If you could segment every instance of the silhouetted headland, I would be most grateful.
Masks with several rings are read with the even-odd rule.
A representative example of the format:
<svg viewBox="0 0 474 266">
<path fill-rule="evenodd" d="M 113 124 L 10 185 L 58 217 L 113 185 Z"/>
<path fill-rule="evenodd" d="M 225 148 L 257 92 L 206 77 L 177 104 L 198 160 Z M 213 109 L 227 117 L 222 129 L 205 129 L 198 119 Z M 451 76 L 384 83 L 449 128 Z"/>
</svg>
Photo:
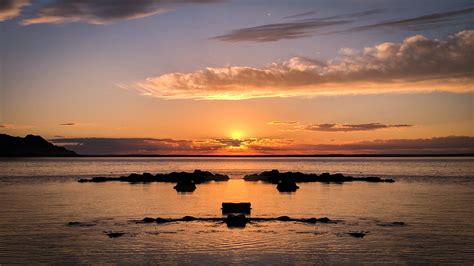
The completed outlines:
<svg viewBox="0 0 474 266">
<path fill-rule="evenodd" d="M 47 141 L 40 136 L 30 135 L 25 136 L 24 138 L 20 137 L 16 137 L 4 134 L 0 134 L 0 157 L 16 157 L 39 156 L 78 156 L 75 152 L 68 150 L 63 147 L 57 146 Z"/>
</svg>

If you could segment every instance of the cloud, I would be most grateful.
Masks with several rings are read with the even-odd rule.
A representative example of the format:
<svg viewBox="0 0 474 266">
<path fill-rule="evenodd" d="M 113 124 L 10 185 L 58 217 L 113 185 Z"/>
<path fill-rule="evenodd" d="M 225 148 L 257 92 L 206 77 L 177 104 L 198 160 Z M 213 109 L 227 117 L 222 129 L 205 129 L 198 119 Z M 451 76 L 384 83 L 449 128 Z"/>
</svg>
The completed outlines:
<svg viewBox="0 0 474 266">
<path fill-rule="evenodd" d="M 399 124 L 389 125 L 378 123 L 356 124 L 343 124 L 341 125 L 325 123 L 326 124 L 318 124 L 308 125 L 301 127 L 305 130 L 315 131 L 334 132 L 342 132 L 365 131 L 371 131 L 381 129 L 399 128 L 412 127 L 412 125 L 404 124 Z"/>
<path fill-rule="evenodd" d="M 266 155 L 291 154 L 295 155 L 322 154 L 446 154 L 459 154 L 474 153 L 474 137 L 466 136 L 448 136 L 422 139 L 396 139 L 363 141 L 335 144 L 325 144 L 303 143 L 288 139 L 254 138 L 250 138 L 243 140 L 221 139 L 197 140 L 185 140 L 142 138 L 59 138 L 50 140 L 55 144 L 63 146 L 80 154 L 114 155 L 137 154 L 182 155 L 227 155 L 231 154 Z"/>
<path fill-rule="evenodd" d="M 131 85 L 142 94 L 165 99 L 181 99 L 234 100 L 265 97 L 277 97 L 306 96 L 328 94 L 375 93 L 399 91 L 431 91 L 435 90 L 457 92 L 473 91 L 474 30 L 466 30 L 444 39 L 428 39 L 421 35 L 410 36 L 400 43 L 385 42 L 359 51 L 346 48 L 341 50 L 339 57 L 323 62 L 302 57 L 294 57 L 284 62 L 274 63 L 261 68 L 245 66 L 211 67 L 191 73 L 170 73 L 155 77 L 150 77 L 145 80 Z"/>
<path fill-rule="evenodd" d="M 293 125 L 298 123 L 295 121 L 272 121 L 267 123 L 269 125 Z"/>
<path fill-rule="evenodd" d="M 20 129 L 31 128 L 34 126 L 28 125 L 11 124 L 0 124 L 0 128 L 3 129 Z"/>
<path fill-rule="evenodd" d="M 170 11 L 182 4 L 199 4 L 217 2 L 221 0 L 80 0 L 70 1 L 54 0 L 41 5 L 34 10 L 35 11 L 20 22 L 24 25 L 47 23 L 58 24 L 62 23 L 79 22 L 94 24 L 107 24 L 124 20 L 142 18 Z"/>
<path fill-rule="evenodd" d="M 77 124 L 75 123 L 63 123 L 58 125 L 62 126 L 73 126 Z"/>
<path fill-rule="evenodd" d="M 21 10 L 24 6 L 29 5 L 30 1 L 28 0 L 3 0 L 1 1 L 0 2 L 0 22 L 3 21 L 16 17 L 20 14 Z"/>
<path fill-rule="evenodd" d="M 359 31 L 379 29 L 388 28 L 393 28 L 406 29 L 416 31 L 430 29 L 436 29 L 440 27 L 440 25 L 451 25 L 456 24 L 469 26 L 474 23 L 473 15 L 474 11 L 474 7 L 469 7 L 464 9 L 452 11 L 440 12 L 416 17 L 407 19 L 396 20 L 388 21 L 361 26 L 351 28 L 343 31 L 337 31 L 332 33 L 350 32 Z"/>
<path fill-rule="evenodd" d="M 410 18 L 378 22 L 367 25 L 351 27 L 339 30 L 327 31 L 325 30 L 335 27 L 348 26 L 354 23 L 358 23 L 365 17 L 384 12 L 382 9 L 320 18 L 313 18 L 303 19 L 280 23 L 268 24 L 252 27 L 237 29 L 231 31 L 225 34 L 211 38 L 215 40 L 230 42 L 272 42 L 287 39 L 295 39 L 309 37 L 315 35 L 323 35 L 341 33 L 348 33 L 356 31 L 360 31 L 382 29 L 391 29 L 395 28 L 399 29 L 417 31 L 429 29 L 436 29 L 442 26 L 447 25 L 451 26 L 456 25 L 463 25 L 468 27 L 474 23 L 473 15 L 474 7 L 468 7 L 459 10 L 439 12 Z M 291 19 L 314 15 L 315 11 L 311 11 L 285 17 L 283 19 Z"/>
<path fill-rule="evenodd" d="M 314 11 L 307 11 L 309 12 L 305 12 L 296 14 L 283 17 L 283 19 L 292 19 L 297 18 L 304 17 L 316 14 L 316 12 Z"/>
<path fill-rule="evenodd" d="M 323 144 L 306 146 L 308 150 L 325 152 L 326 153 L 360 153 L 375 154 L 379 153 L 394 154 L 453 154 L 474 153 L 474 137 L 468 136 L 449 136 L 445 137 L 439 137 L 420 139 L 394 139 L 384 140 L 364 141 L 342 144 Z"/>
<path fill-rule="evenodd" d="M 338 25 L 349 24 L 363 17 L 380 13 L 384 10 L 376 9 L 378 10 L 371 10 L 341 15 L 332 16 L 320 18 L 303 19 L 289 22 L 270 24 L 247 28 L 237 29 L 225 34 L 211 38 L 219 41 L 236 42 L 248 41 L 255 42 L 267 42 L 278 41 L 284 39 L 296 39 L 310 36 L 319 30 Z"/>
</svg>

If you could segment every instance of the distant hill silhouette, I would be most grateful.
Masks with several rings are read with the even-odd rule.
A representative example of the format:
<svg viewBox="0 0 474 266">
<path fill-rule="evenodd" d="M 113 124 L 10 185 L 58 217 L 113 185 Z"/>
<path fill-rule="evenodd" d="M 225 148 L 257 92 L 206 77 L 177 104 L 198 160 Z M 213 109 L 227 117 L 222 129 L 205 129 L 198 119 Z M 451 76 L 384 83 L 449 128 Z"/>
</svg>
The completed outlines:
<svg viewBox="0 0 474 266">
<path fill-rule="evenodd" d="M 75 152 L 68 150 L 63 147 L 57 146 L 47 141 L 43 138 L 41 136 L 29 135 L 23 138 L 21 137 L 15 137 L 8 135 L 4 134 L 0 134 L 0 156 L 4 157 L 23 156 L 78 156 Z"/>
</svg>

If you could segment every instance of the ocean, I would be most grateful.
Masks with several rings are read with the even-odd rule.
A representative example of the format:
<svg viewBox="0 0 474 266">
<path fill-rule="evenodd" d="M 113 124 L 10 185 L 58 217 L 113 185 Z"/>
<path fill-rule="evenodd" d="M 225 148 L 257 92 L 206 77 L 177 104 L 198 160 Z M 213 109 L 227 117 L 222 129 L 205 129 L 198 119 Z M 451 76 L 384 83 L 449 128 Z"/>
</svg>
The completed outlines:
<svg viewBox="0 0 474 266">
<path fill-rule="evenodd" d="M 470 265 L 474 264 L 474 157 L 347 158 L 169 158 L 1 158 L 0 164 L 0 264 L 25 263 L 94 264 L 98 263 L 163 264 L 274 264 L 282 265 L 319 264 L 441 264 L 456 263 Z M 395 183 L 348 182 L 343 184 L 299 183 L 300 189 L 293 193 L 279 193 L 273 184 L 243 181 L 244 175 L 273 169 L 311 173 L 341 173 L 356 176 L 376 176 L 395 179 Z M 78 183 L 77 179 L 98 176 L 118 176 L 133 173 L 165 173 L 175 171 L 192 171 L 198 169 L 229 175 L 230 181 L 199 184 L 193 193 L 176 193 L 172 183 L 133 184 L 117 182 L 95 183 Z M 225 223 L 202 221 L 142 224 L 134 222 L 146 217 L 179 218 L 188 215 L 198 217 L 221 217 L 221 202 L 252 202 L 251 217 L 271 217 L 288 216 L 296 218 L 327 217 L 338 222 L 334 224 L 271 221 L 250 223 L 244 228 L 228 228 Z M 123 237 L 109 238 L 105 232 L 123 232 Z M 351 232 L 367 233 L 362 239 L 351 236 Z M 80 222 L 79 226 L 69 226 L 68 222 Z"/>
</svg>

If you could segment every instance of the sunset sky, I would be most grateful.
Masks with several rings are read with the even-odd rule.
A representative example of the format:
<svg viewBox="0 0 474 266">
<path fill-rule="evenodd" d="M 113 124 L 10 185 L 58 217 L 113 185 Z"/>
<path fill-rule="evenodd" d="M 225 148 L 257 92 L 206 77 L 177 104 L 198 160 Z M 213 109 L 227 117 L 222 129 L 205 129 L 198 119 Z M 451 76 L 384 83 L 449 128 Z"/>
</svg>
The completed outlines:
<svg viewBox="0 0 474 266">
<path fill-rule="evenodd" d="M 18 136 L 36 134 L 83 154 L 298 154 L 359 153 L 474 153 L 474 4 L 472 0 L 441 1 L 301 0 L 104 0 L 50 1 L 8 0 L 0 3 L 0 133 Z"/>
</svg>

